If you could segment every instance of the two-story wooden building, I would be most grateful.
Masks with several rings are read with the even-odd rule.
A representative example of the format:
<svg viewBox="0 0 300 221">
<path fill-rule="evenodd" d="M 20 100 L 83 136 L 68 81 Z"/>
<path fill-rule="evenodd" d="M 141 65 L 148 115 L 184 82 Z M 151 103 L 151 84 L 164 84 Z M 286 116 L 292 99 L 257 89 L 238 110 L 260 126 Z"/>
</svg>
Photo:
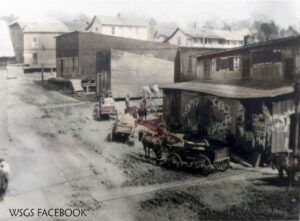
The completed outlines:
<svg viewBox="0 0 300 221">
<path fill-rule="evenodd" d="M 149 28 L 147 20 L 143 18 L 137 18 L 133 17 L 125 16 L 119 13 L 117 16 L 111 16 L 95 15 L 90 23 L 86 29 L 86 31 L 98 33 L 106 35 L 128 38 L 143 40 L 148 40 L 149 38 Z"/>
<path fill-rule="evenodd" d="M 176 77 L 177 83 L 163 87 L 164 91 L 164 116 L 170 127 L 176 126 L 185 131 L 201 132 L 210 137 L 225 141 L 230 137 L 234 137 L 236 145 L 247 149 L 266 150 L 274 152 L 287 151 L 294 148 L 296 123 L 295 119 L 294 88 L 293 90 L 294 78 L 299 77 L 300 59 L 300 36 L 296 36 L 259 43 L 197 56 L 191 72 L 182 72 L 180 76 Z"/>
<path fill-rule="evenodd" d="M 9 27 L 16 58 L 16 62 L 24 65 L 31 69 L 39 69 L 42 65 L 47 68 L 55 68 L 56 64 L 56 59 L 55 37 L 61 34 L 69 32 L 69 30 L 66 25 L 59 21 L 58 20 L 46 17 L 42 17 L 40 18 L 22 18 L 18 19 L 10 24 Z"/>
</svg>

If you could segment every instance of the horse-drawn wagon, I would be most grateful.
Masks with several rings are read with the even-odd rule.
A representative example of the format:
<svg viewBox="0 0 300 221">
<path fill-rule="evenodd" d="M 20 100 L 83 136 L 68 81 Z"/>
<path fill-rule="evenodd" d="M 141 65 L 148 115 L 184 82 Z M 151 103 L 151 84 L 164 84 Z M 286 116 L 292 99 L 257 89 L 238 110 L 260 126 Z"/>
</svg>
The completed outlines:
<svg viewBox="0 0 300 221">
<path fill-rule="evenodd" d="M 214 170 L 222 172 L 228 169 L 230 160 L 229 157 L 229 151 L 227 147 L 225 147 L 212 145 L 211 146 L 207 140 L 204 139 L 200 142 L 196 142 L 186 141 L 186 139 L 183 143 L 172 144 L 168 149 L 168 154 L 166 162 L 168 166 L 174 167 L 174 168 L 178 169 L 184 166 L 192 168 L 195 171 L 200 172 L 205 175 L 207 175 Z"/>
<path fill-rule="evenodd" d="M 133 143 L 134 141 L 134 133 L 137 126 L 136 119 L 131 115 L 128 113 L 126 114 L 120 114 L 114 123 L 112 127 L 112 131 L 109 135 L 108 140 L 111 141 L 115 140 L 116 139 L 122 140 L 129 144 Z"/>
<path fill-rule="evenodd" d="M 93 116 L 94 114 L 94 119 L 98 119 L 96 120 L 103 119 L 107 119 L 111 116 L 113 115 L 117 115 L 117 110 L 115 106 L 115 102 L 113 98 L 109 97 L 102 99 L 98 102 L 100 103 L 95 105 Z"/>
<path fill-rule="evenodd" d="M 229 149 L 221 145 L 212 145 L 205 138 L 199 141 L 183 139 L 175 134 L 167 132 L 162 123 L 159 120 L 145 121 L 143 125 L 147 129 L 139 132 L 139 140 L 143 143 L 146 158 L 150 158 L 150 150 L 154 151 L 156 158 L 156 162 L 162 161 L 167 166 L 175 169 L 179 169 L 183 167 L 191 168 L 195 171 L 200 172 L 207 175 L 214 170 L 222 172 L 228 169 L 230 161 L 229 153 Z M 163 154 L 166 157 L 163 159 Z"/>
</svg>

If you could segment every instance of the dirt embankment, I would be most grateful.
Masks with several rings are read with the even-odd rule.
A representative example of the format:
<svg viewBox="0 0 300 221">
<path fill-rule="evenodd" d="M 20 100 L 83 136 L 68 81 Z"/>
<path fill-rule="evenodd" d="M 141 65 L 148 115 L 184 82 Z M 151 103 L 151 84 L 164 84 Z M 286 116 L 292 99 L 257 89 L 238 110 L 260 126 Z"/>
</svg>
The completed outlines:
<svg viewBox="0 0 300 221">
<path fill-rule="evenodd" d="M 300 189 L 295 187 L 289 193 L 285 187 L 280 187 L 268 186 L 264 181 L 258 182 L 234 182 L 226 181 L 226 182 L 188 187 L 177 190 L 170 190 L 158 192 L 148 199 L 140 202 L 140 209 L 136 220 L 298 220 L 300 208 Z"/>
</svg>

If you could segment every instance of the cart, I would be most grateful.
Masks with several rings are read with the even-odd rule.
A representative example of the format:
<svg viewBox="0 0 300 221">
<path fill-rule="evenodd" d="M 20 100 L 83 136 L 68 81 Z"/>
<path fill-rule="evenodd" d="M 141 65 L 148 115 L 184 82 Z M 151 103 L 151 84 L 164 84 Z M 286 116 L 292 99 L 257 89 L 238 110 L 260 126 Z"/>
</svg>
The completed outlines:
<svg viewBox="0 0 300 221">
<path fill-rule="evenodd" d="M 109 119 L 111 115 L 112 116 L 116 116 L 117 115 L 117 111 L 115 106 L 115 102 L 113 98 L 109 97 L 107 98 L 105 98 L 98 103 L 100 104 L 95 105 L 94 112 L 94 119 L 98 120 L 105 119 Z"/>
<path fill-rule="evenodd" d="M 214 170 L 222 172 L 228 170 L 230 160 L 229 155 L 229 149 L 226 147 L 218 146 L 214 145 L 210 145 L 207 140 L 203 139 L 203 141 L 197 142 L 186 141 L 171 145 L 168 149 L 167 165 L 173 168 L 178 169 L 182 168 L 183 166 L 190 167 L 195 171 L 200 172 L 204 175 L 208 175 Z"/>
<path fill-rule="evenodd" d="M 135 130 L 137 126 L 136 119 L 131 115 L 128 113 L 126 114 L 122 114 L 118 116 L 112 127 L 112 131 L 109 135 L 108 141 L 120 140 L 124 141 L 127 143 L 131 145 L 134 144 L 134 136 Z"/>
</svg>

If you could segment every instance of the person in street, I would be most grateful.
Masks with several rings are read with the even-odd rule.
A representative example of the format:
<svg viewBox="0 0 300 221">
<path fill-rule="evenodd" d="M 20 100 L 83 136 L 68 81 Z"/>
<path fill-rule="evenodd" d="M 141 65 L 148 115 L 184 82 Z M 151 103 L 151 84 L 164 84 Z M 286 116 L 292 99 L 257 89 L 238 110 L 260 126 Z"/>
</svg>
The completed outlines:
<svg viewBox="0 0 300 221">
<path fill-rule="evenodd" d="M 147 109 L 146 104 L 147 106 L 147 101 L 145 97 L 141 100 L 139 109 L 138 112 L 140 121 L 141 119 L 142 121 L 144 117 L 145 121 L 147 117 Z"/>
<path fill-rule="evenodd" d="M 126 108 L 129 108 L 130 106 L 130 97 L 128 93 L 127 96 L 125 98 L 125 104 Z"/>
</svg>

